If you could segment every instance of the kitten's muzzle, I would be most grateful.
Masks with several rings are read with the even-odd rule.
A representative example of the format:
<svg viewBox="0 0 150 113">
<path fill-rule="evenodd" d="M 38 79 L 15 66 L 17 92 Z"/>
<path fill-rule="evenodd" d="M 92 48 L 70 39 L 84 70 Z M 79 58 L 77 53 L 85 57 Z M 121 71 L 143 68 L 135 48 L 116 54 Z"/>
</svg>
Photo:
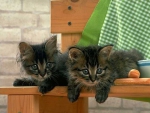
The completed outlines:
<svg viewBox="0 0 150 113">
<path fill-rule="evenodd" d="M 90 80 L 93 82 L 96 80 L 97 76 L 95 75 L 91 76 L 89 76 Z"/>
<path fill-rule="evenodd" d="M 44 77 L 46 73 L 45 71 L 41 72 L 40 71 L 40 76 Z"/>
</svg>

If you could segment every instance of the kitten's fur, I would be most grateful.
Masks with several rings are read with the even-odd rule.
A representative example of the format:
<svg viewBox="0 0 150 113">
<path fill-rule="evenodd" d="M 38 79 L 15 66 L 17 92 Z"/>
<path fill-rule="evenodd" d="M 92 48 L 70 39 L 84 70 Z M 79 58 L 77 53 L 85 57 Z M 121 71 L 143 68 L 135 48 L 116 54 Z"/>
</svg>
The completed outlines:
<svg viewBox="0 0 150 113">
<path fill-rule="evenodd" d="M 96 101 L 100 103 L 104 102 L 107 98 L 110 90 L 110 88 L 116 78 L 122 78 L 127 77 L 127 73 L 132 69 L 137 69 L 137 64 L 136 64 L 138 60 L 143 59 L 142 55 L 135 50 L 134 49 L 134 53 L 133 53 L 129 51 L 128 52 L 124 51 L 112 52 L 112 48 L 113 46 L 109 45 L 111 46 L 97 47 L 99 46 L 79 47 L 71 47 L 69 50 L 69 64 L 68 62 L 70 76 L 68 86 L 68 97 L 71 102 L 73 102 L 77 100 L 80 94 L 81 89 L 84 88 L 88 90 L 92 90 L 96 91 L 96 96 L 95 94 Z"/>
<path fill-rule="evenodd" d="M 21 42 L 19 45 L 20 54 L 19 59 L 19 60 L 21 63 L 22 67 L 26 73 L 26 74 L 30 76 L 27 78 L 16 79 L 13 84 L 15 86 L 39 86 L 39 88 L 40 92 L 45 93 L 50 90 L 54 88 L 57 85 L 67 85 L 67 75 L 63 74 L 66 69 L 64 69 L 66 68 L 61 66 L 61 63 L 65 63 L 60 59 L 61 54 L 57 49 L 57 36 L 52 36 L 50 39 L 45 42 L 41 44 L 35 45 L 31 45 L 25 42 Z M 43 85 L 47 84 L 47 80 L 49 83 L 45 88 Z M 59 64 L 58 62 L 59 60 Z"/>
<path fill-rule="evenodd" d="M 138 51 L 134 49 L 130 49 L 132 50 L 123 51 L 125 50 L 113 51 L 109 54 L 108 61 L 107 59 L 108 66 L 110 69 L 111 70 L 116 73 L 116 78 L 127 78 L 130 70 L 133 69 L 135 69 L 139 70 L 138 66 L 137 62 L 138 63 L 137 61 L 145 59 L 144 58 L 143 54 Z"/>
<path fill-rule="evenodd" d="M 49 77 L 45 79 L 41 82 L 39 86 L 39 90 L 42 94 L 46 93 L 52 89 L 55 87 L 53 86 L 67 86 L 68 84 L 68 79 L 69 75 L 68 70 L 66 63 L 68 58 L 68 54 L 67 53 L 63 53 L 65 54 L 58 55 L 56 62 L 56 66 L 52 71 L 51 69 L 52 73 L 52 77 Z"/>
</svg>

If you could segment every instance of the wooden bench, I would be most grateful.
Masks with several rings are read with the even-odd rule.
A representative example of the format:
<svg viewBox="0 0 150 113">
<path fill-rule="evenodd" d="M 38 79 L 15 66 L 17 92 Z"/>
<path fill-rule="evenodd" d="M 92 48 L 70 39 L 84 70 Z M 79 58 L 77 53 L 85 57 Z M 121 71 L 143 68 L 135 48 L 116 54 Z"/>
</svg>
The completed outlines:
<svg viewBox="0 0 150 113">
<path fill-rule="evenodd" d="M 67 94 L 67 87 L 56 87 L 45 95 L 41 95 L 38 91 L 38 87 L 15 87 L 11 86 L 13 87 L 0 87 L 0 94 L 3 95 L 8 95 L 8 113 L 88 113 L 88 97 L 95 97 L 95 93 L 93 92 L 82 91 L 80 95 L 80 97 L 77 102 L 72 103 L 68 101 Z M 63 0 L 59 1 L 55 0 L 51 2 L 51 32 L 54 33 L 62 33 L 62 51 L 66 50 L 68 46 L 73 45 L 77 43 L 81 36 L 81 33 L 94 8 L 98 1 L 99 0 Z M 133 86 L 134 81 L 138 81 L 140 79 L 121 79 L 116 81 L 120 82 L 120 84 L 126 82 L 130 84 L 113 86 L 112 85 L 109 96 L 112 97 L 128 98 L 133 97 L 136 99 L 138 98 L 139 100 L 145 98 L 149 100 L 146 101 L 149 101 L 150 93 L 150 87 L 147 83 L 142 85 L 138 82 L 135 86 L 135 83 Z M 146 83 L 150 81 L 145 80 Z"/>
</svg>

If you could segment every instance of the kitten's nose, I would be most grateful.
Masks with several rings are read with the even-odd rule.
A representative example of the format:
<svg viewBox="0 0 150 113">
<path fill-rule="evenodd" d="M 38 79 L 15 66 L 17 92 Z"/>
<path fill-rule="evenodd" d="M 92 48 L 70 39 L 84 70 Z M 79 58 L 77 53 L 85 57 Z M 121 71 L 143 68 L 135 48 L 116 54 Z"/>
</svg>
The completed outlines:
<svg viewBox="0 0 150 113">
<path fill-rule="evenodd" d="M 90 76 L 90 79 L 93 83 L 96 79 L 96 76 L 94 75 L 95 76 Z"/>
<path fill-rule="evenodd" d="M 45 75 L 45 71 L 41 72 L 40 73 L 40 74 L 43 78 Z"/>
</svg>

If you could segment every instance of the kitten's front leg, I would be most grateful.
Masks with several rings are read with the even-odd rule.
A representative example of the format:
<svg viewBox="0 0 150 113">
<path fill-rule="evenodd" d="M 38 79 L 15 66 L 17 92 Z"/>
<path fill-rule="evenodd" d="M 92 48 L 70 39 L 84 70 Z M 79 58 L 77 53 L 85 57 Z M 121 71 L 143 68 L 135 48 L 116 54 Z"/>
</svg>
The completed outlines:
<svg viewBox="0 0 150 113">
<path fill-rule="evenodd" d="M 70 81 L 68 85 L 68 98 L 70 102 L 75 102 L 78 98 L 80 94 L 80 89 L 76 86 L 78 85 L 73 84 L 75 83 Z"/>
<path fill-rule="evenodd" d="M 14 83 L 13 81 L 13 86 L 37 86 L 34 81 L 35 80 L 24 78 L 20 79 L 15 79 Z"/>
<path fill-rule="evenodd" d="M 44 94 L 52 90 L 56 85 L 56 84 L 52 79 L 48 78 L 44 80 L 39 84 L 38 90 L 39 88 L 39 93 L 40 91 L 43 95 Z"/>
<path fill-rule="evenodd" d="M 102 88 L 100 88 L 100 87 L 96 89 L 96 94 L 95 98 L 98 103 L 102 103 L 105 102 L 108 97 L 108 95 L 110 90 L 110 86 L 106 86 Z"/>
<path fill-rule="evenodd" d="M 117 76 L 118 76 L 116 72 L 113 73 L 109 75 L 111 76 L 106 80 L 99 83 L 96 88 L 96 97 L 95 95 L 96 100 L 98 103 L 102 103 L 105 102 L 108 97 L 109 91 L 110 93 L 110 87 L 114 84 L 114 80 L 115 81 Z M 106 74 L 108 74 L 111 72 L 107 71 L 108 72 L 110 72 Z"/>
</svg>

